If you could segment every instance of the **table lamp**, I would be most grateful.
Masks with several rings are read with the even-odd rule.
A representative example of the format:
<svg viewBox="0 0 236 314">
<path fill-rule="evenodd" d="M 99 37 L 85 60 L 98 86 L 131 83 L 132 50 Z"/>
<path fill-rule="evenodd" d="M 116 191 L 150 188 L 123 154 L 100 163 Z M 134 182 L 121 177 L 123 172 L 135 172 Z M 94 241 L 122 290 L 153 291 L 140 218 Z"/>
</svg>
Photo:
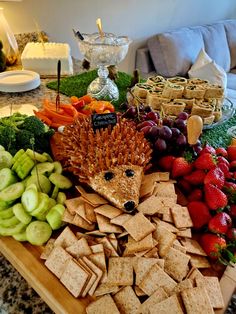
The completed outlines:
<svg viewBox="0 0 236 314">
<path fill-rule="evenodd" d="M 5 17 L 3 12 L 3 8 L 0 7 L 0 40 L 2 41 L 3 47 L 3 51 L 6 57 L 6 61 L 7 65 L 12 65 L 17 62 L 18 58 L 18 45 L 13 32 L 12 31 Z M 22 0 L 1 0 L 0 2 L 12 2 L 12 1 L 16 2 L 20 2 Z"/>
</svg>

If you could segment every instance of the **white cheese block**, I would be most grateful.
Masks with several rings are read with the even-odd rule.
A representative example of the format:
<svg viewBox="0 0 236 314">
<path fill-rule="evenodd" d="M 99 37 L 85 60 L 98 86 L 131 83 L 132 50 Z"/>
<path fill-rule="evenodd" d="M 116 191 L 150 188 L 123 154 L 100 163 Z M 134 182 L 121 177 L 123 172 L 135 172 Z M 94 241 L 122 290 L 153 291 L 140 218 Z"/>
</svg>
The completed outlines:
<svg viewBox="0 0 236 314">
<path fill-rule="evenodd" d="M 37 43 L 29 42 L 25 47 L 22 53 L 21 58 L 23 69 L 28 70 L 34 71 L 42 75 L 57 75 L 57 66 L 58 60 L 61 60 L 61 75 L 68 75 L 73 74 L 73 66 L 72 59 L 70 53 L 70 46 L 65 43 L 52 43 L 52 42 L 41 44 L 43 43 Z"/>
</svg>

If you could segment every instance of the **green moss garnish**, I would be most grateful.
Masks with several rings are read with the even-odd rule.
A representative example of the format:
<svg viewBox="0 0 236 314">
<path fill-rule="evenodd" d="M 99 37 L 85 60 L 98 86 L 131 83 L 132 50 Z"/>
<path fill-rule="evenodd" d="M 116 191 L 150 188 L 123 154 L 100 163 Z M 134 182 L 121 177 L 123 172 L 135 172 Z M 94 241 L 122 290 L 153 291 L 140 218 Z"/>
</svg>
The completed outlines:
<svg viewBox="0 0 236 314">
<path fill-rule="evenodd" d="M 97 76 L 97 70 L 93 70 L 91 71 L 85 72 L 81 74 L 61 79 L 60 90 L 61 93 L 67 96 L 75 96 L 80 97 L 86 94 L 87 94 L 87 89 L 89 85 Z M 120 95 L 118 100 L 113 102 L 114 106 L 118 109 L 119 105 L 125 101 L 126 99 L 127 88 L 131 85 L 132 76 L 126 73 L 122 72 L 118 72 L 118 78 L 115 82 L 119 90 Z M 57 81 L 54 81 L 47 84 L 48 88 L 56 90 L 57 88 Z"/>
</svg>

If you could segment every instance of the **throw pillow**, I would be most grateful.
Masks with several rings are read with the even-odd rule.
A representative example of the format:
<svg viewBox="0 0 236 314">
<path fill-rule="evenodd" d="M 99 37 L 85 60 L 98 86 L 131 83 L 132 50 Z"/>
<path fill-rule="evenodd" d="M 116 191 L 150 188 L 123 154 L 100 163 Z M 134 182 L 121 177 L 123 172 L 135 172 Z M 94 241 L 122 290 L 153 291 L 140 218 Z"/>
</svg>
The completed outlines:
<svg viewBox="0 0 236 314">
<path fill-rule="evenodd" d="M 201 49 L 195 62 L 192 66 L 188 72 L 189 77 L 192 78 L 196 77 L 197 78 L 208 80 L 210 83 L 219 85 L 225 88 L 226 90 L 227 82 L 227 76 L 225 70 L 211 59 L 204 50 L 205 49 Z"/>
</svg>

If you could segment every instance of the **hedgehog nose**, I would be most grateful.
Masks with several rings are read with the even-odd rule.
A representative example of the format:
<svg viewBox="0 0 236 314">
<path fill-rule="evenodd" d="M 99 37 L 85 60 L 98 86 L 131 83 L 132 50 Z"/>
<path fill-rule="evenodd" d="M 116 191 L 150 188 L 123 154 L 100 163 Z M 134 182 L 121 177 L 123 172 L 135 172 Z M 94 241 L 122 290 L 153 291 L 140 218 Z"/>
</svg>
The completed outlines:
<svg viewBox="0 0 236 314">
<path fill-rule="evenodd" d="M 135 202 L 133 201 L 127 201 L 124 205 L 126 211 L 128 212 L 132 212 L 135 208 Z"/>
</svg>

